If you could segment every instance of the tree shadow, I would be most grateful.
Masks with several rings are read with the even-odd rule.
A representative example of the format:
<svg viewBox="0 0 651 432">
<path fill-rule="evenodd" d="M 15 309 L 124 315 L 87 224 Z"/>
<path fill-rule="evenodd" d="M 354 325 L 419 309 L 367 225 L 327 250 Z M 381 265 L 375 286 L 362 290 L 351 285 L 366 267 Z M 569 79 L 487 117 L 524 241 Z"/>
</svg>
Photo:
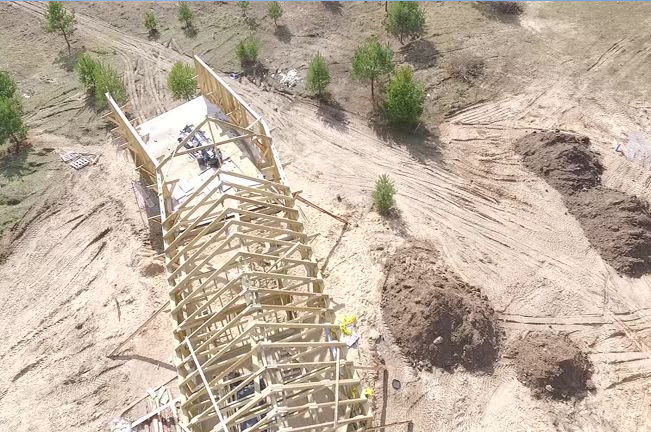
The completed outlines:
<svg viewBox="0 0 651 432">
<path fill-rule="evenodd" d="M 435 67 L 438 61 L 440 54 L 432 41 L 422 38 L 407 43 L 400 47 L 400 52 L 403 56 L 405 61 L 413 65 L 415 70 L 425 69 Z"/>
<path fill-rule="evenodd" d="M 327 127 L 331 128 L 343 133 L 348 130 L 348 117 L 342 105 L 329 94 L 326 94 L 317 100 L 317 116 L 322 123 Z"/>
<path fill-rule="evenodd" d="M 148 34 L 148 40 L 153 41 L 158 41 L 160 38 L 160 32 L 156 29 L 152 29 Z"/>
<path fill-rule="evenodd" d="M 33 166 L 30 166 L 27 162 L 28 157 L 31 150 L 31 147 L 27 145 L 21 145 L 18 150 L 14 152 L 10 152 L 4 157 L 0 159 L 0 175 L 10 181 L 17 179 L 19 179 L 36 171 Z"/>
<path fill-rule="evenodd" d="M 433 161 L 437 163 L 442 163 L 442 146 L 437 129 L 432 130 L 421 123 L 414 127 L 401 129 L 391 125 L 384 119 L 383 113 L 380 111 L 369 115 L 373 118 L 369 121 L 369 125 L 380 138 L 391 147 L 396 146 L 405 148 L 411 156 L 421 163 L 428 161 Z"/>
<path fill-rule="evenodd" d="M 60 51 L 54 61 L 54 64 L 59 65 L 59 67 L 67 72 L 74 72 L 77 62 L 77 57 L 85 51 L 84 47 L 79 48 L 73 48 L 68 54 L 67 48 Z"/>
<path fill-rule="evenodd" d="M 256 30 L 260 25 L 255 17 L 247 16 L 243 19 L 245 24 L 250 30 Z"/>
<path fill-rule="evenodd" d="M 197 36 L 198 32 L 198 31 L 194 25 L 192 24 L 190 24 L 183 29 L 183 31 L 186 37 L 190 38 L 194 38 Z"/>
<path fill-rule="evenodd" d="M 338 15 L 342 15 L 342 11 L 343 7 L 342 3 L 339 1 L 323 1 L 321 2 L 324 6 L 326 11 Z"/>
<path fill-rule="evenodd" d="M 382 216 L 384 219 L 394 233 L 403 238 L 409 237 L 409 231 L 408 226 L 406 222 L 402 217 L 402 212 L 399 208 L 395 207 L 390 210 L 388 214 Z"/>
<path fill-rule="evenodd" d="M 520 21 L 520 15 L 523 10 L 521 2 L 491 1 L 477 1 L 472 3 L 472 7 L 479 11 L 485 18 L 507 24 L 519 25 Z"/>
<path fill-rule="evenodd" d="M 278 40 L 284 43 L 290 43 L 292 38 L 292 35 L 286 25 L 277 25 L 274 31 L 274 35 L 276 36 Z"/>
</svg>

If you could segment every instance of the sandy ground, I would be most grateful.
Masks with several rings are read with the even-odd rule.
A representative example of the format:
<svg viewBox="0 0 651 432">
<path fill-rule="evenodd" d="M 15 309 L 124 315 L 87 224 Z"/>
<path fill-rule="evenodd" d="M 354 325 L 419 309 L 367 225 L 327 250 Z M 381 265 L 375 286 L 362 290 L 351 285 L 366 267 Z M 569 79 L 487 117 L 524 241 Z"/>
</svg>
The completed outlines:
<svg viewBox="0 0 651 432">
<path fill-rule="evenodd" d="M 314 49 L 323 50 L 337 76 L 332 95 L 346 110 L 333 114 L 308 99 L 267 91 L 246 82 L 232 84 L 269 121 L 293 188 L 304 191 L 304 196 L 355 223 L 345 233 L 337 222 L 305 207 L 307 231 L 317 234 L 315 250 L 339 310 L 358 314 L 363 343 L 355 355 L 362 365 L 371 365 L 379 354 L 387 364 L 389 380 L 402 380 L 401 390 L 375 382 L 378 421 L 414 420 L 416 431 L 651 431 L 650 380 L 651 276 L 633 279 L 618 276 L 589 244 L 576 220 L 566 210 L 558 193 L 524 168 L 513 150 L 513 140 L 534 129 L 554 128 L 586 134 L 603 156 L 605 185 L 650 200 L 647 152 L 649 120 L 649 5 L 640 3 L 527 3 L 525 14 L 515 21 L 494 19 L 469 4 L 427 4 L 429 60 L 412 59 L 429 94 L 423 128 L 432 132 L 426 143 L 379 136 L 365 117 L 371 106 L 368 90 L 348 79 L 350 48 L 370 33 L 381 33 L 382 3 L 369 1 L 327 10 L 321 3 L 287 4 L 283 22 L 292 38 L 277 36 L 270 20 L 260 18 L 258 31 L 265 44 L 264 62 L 270 70 L 293 67 L 302 71 Z M 108 421 L 148 388 L 170 378 L 170 324 L 162 317 L 128 347 L 122 360 L 110 360 L 104 356 L 167 298 L 161 275 L 147 276 L 139 271 L 153 256 L 147 228 L 131 187 L 136 177 L 131 163 L 114 146 L 100 116 L 85 104 L 84 93 L 67 67 L 63 42 L 42 32 L 35 22 L 42 14 L 43 4 L 0 4 L 0 67 L 14 72 L 24 93 L 34 148 L 84 149 L 101 155 L 99 164 L 78 172 L 63 169 L 48 171 L 48 189 L 4 240 L 10 255 L 0 268 L 1 340 L 0 429 L 13 431 L 104 430 Z M 416 372 L 404 361 L 383 321 L 380 306 L 384 259 L 409 236 L 421 237 L 436 243 L 449 267 L 488 296 L 502 320 L 508 342 L 531 330 L 549 329 L 565 333 L 587 353 L 595 366 L 595 392 L 577 403 L 538 400 L 517 379 L 510 361 L 500 358 L 492 374 Z M 158 41 L 148 41 L 140 20 L 145 4 L 74 4 L 80 23 L 73 48 L 93 50 L 124 70 L 136 117 L 149 118 L 174 105 L 164 88 L 166 69 L 193 50 L 220 71 L 236 69 L 232 49 L 243 30 L 235 5 L 200 4 L 199 34 L 189 38 L 175 21 L 173 4 L 159 5 L 167 23 Z M 372 211 L 369 196 L 375 178 L 384 171 L 395 177 L 401 218 L 387 222 Z M 485 77 L 472 86 L 445 76 L 445 66 L 455 54 L 466 52 L 484 57 L 487 65 Z M 265 5 L 253 5 L 259 18 Z M 16 49 L 8 49 L 8 40 L 16 40 Z M 620 143 L 624 155 L 613 150 Z"/>
</svg>

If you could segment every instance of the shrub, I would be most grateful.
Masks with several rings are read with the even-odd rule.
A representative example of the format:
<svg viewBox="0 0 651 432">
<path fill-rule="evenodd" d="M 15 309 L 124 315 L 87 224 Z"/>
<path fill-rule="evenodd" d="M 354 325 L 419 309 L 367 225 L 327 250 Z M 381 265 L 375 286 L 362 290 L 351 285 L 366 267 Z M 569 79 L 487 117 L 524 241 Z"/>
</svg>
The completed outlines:
<svg viewBox="0 0 651 432">
<path fill-rule="evenodd" d="M 482 75 L 484 68 L 484 60 L 481 58 L 469 55 L 463 55 L 452 59 L 447 69 L 450 76 L 468 82 L 470 82 Z"/>
<path fill-rule="evenodd" d="M 182 61 L 178 61 L 173 66 L 168 77 L 167 84 L 173 95 L 174 99 L 185 99 L 189 100 L 196 94 L 197 82 L 195 76 L 195 69 Z"/>
<path fill-rule="evenodd" d="M 250 2 L 248 1 L 238 1 L 237 4 L 241 10 L 243 16 L 246 17 L 246 15 L 250 5 Z"/>
<path fill-rule="evenodd" d="M 401 44 L 403 43 L 403 37 L 408 36 L 413 37 L 423 32 L 425 21 L 425 17 L 424 13 L 419 7 L 418 2 L 412 1 L 395 1 L 389 3 L 387 22 L 387 28 L 390 33 L 398 37 Z"/>
<path fill-rule="evenodd" d="M 330 76 L 328 67 L 322 55 L 318 52 L 317 52 L 310 63 L 306 80 L 306 85 L 308 89 L 317 92 L 318 96 L 322 96 L 331 79 Z"/>
<path fill-rule="evenodd" d="M 357 48 L 353 56 L 352 63 L 352 74 L 355 79 L 363 81 L 369 81 L 371 85 L 371 95 L 374 102 L 374 85 L 377 80 L 384 75 L 389 74 L 393 69 L 393 52 L 389 46 L 383 46 L 376 38 L 368 38 L 361 46 Z"/>
<path fill-rule="evenodd" d="M 486 3 L 494 12 L 507 15 L 518 15 L 522 13 L 524 9 L 521 2 L 513 1 L 490 1 Z"/>
<path fill-rule="evenodd" d="M 94 91 L 98 72 L 101 65 L 99 61 L 95 59 L 87 53 L 85 53 L 78 56 L 76 67 L 80 82 L 90 91 Z"/>
<path fill-rule="evenodd" d="M 4 71 L 0 71 L 0 99 L 13 98 L 15 94 L 16 90 L 16 84 L 12 76 L 8 72 Z"/>
<path fill-rule="evenodd" d="M 58 1 L 49 1 L 45 15 L 45 30 L 48 32 L 60 32 L 63 36 L 67 44 L 69 55 L 71 47 L 68 37 L 74 33 L 76 29 L 76 20 L 74 11 L 70 12 L 64 7 L 62 2 Z"/>
<path fill-rule="evenodd" d="M 2 145 L 9 141 L 13 142 L 17 149 L 22 142 L 26 138 L 27 132 L 27 128 L 23 122 L 22 117 L 22 111 L 18 102 L 15 98 L 11 97 L 9 98 L 0 98 L 0 145 Z"/>
<path fill-rule="evenodd" d="M 268 10 L 269 17 L 273 19 L 275 25 L 277 26 L 277 19 L 281 17 L 283 14 L 283 10 L 279 2 L 277 1 L 273 1 L 269 3 Z"/>
<path fill-rule="evenodd" d="M 147 29 L 150 36 L 153 35 L 158 32 L 158 22 L 153 12 L 154 11 L 147 11 L 145 15 L 145 28 Z"/>
<path fill-rule="evenodd" d="M 188 29 L 192 28 L 193 13 L 187 1 L 183 1 L 179 3 L 178 12 L 178 17 L 180 22 L 185 25 L 185 28 Z"/>
<path fill-rule="evenodd" d="M 95 100 L 98 107 L 101 108 L 106 107 L 108 103 L 105 94 L 108 93 L 118 105 L 122 105 L 128 101 L 128 94 L 124 82 L 117 71 L 112 67 L 108 65 L 100 63 L 95 76 Z"/>
<path fill-rule="evenodd" d="M 422 90 L 413 78 L 413 70 L 408 66 L 404 66 L 398 69 L 388 89 L 386 101 L 386 113 L 388 118 L 391 123 L 397 126 L 406 127 L 415 124 L 418 120 L 423 111 L 424 96 Z"/>
<path fill-rule="evenodd" d="M 240 61 L 242 66 L 246 67 L 254 65 L 258 61 L 259 43 L 253 36 L 249 36 L 239 42 L 236 46 L 236 55 Z"/>
<path fill-rule="evenodd" d="M 386 174 L 381 174 L 375 182 L 375 188 L 372 195 L 375 206 L 380 214 L 385 215 L 389 214 L 395 206 L 395 201 L 394 197 L 395 193 L 395 188 L 393 180 Z"/>
</svg>

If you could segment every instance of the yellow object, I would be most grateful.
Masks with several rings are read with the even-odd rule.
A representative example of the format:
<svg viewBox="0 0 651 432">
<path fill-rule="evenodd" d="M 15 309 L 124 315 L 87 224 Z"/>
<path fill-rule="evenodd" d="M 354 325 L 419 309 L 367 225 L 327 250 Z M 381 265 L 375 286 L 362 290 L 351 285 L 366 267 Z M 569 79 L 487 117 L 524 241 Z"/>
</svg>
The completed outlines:
<svg viewBox="0 0 651 432">
<path fill-rule="evenodd" d="M 355 323 L 357 318 L 355 314 L 346 314 L 341 317 L 340 329 L 343 334 L 348 336 L 352 336 L 352 332 L 348 327 L 348 326 Z"/>
<path fill-rule="evenodd" d="M 374 392 L 373 388 L 369 387 L 364 390 L 364 395 L 367 397 L 373 397 L 375 393 Z"/>
</svg>

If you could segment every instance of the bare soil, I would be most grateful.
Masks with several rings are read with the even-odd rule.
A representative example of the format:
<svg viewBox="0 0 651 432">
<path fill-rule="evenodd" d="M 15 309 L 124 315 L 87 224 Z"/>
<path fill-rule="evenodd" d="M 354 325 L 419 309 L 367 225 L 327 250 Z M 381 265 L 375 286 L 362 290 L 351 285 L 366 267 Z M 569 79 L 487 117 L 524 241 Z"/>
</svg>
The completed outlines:
<svg viewBox="0 0 651 432">
<path fill-rule="evenodd" d="M 460 364 L 469 370 L 491 367 L 497 356 L 500 339 L 500 332 L 495 312 L 486 297 L 481 294 L 480 290 L 462 281 L 441 263 L 440 255 L 433 246 L 422 242 L 413 242 L 402 247 L 386 263 L 387 280 L 384 286 L 382 302 L 385 320 L 397 343 L 411 362 L 421 368 L 441 367 L 450 369 Z"/>
<path fill-rule="evenodd" d="M 569 211 L 581 224 L 586 236 L 607 262 L 620 273 L 633 277 L 638 277 L 651 272 L 651 215 L 648 204 L 637 197 L 602 186 L 602 176 L 604 169 L 597 154 L 591 150 L 589 138 L 557 132 L 534 133 L 517 140 L 515 148 L 522 155 L 525 166 L 545 179 L 548 183 L 562 194 Z"/>
<path fill-rule="evenodd" d="M 253 32 L 262 42 L 260 57 L 269 75 L 294 69 L 304 79 L 310 58 L 320 50 L 330 66 L 332 106 L 317 105 L 301 87 L 277 91 L 273 86 L 226 78 L 248 103 L 268 121 L 291 185 L 309 200 L 351 221 L 348 228 L 308 207 L 301 205 L 315 252 L 338 313 L 356 313 L 361 337 L 354 360 L 363 366 L 385 365 L 388 382 L 362 370 L 364 381 L 375 389 L 376 424 L 413 419 L 415 431 L 513 432 L 542 431 L 622 432 L 651 430 L 648 384 L 651 368 L 651 274 L 636 279 L 620 275 L 606 261 L 567 206 L 562 194 L 524 165 L 512 142 L 535 130 L 559 130 L 588 137 L 604 168 L 601 185 L 650 202 L 651 110 L 648 103 L 651 51 L 650 2 L 526 2 L 520 15 L 501 14 L 464 2 L 423 2 L 428 27 L 422 39 L 403 46 L 383 29 L 384 2 L 287 2 L 277 29 L 266 15 L 266 2 L 252 2 L 248 24 L 234 2 L 193 3 L 196 33 L 186 33 L 177 19 L 175 2 L 67 2 L 79 21 L 69 57 L 62 37 L 42 31 L 45 2 L 1 2 L 0 67 L 15 75 L 22 95 L 33 148 L 26 161 L 46 149 L 54 149 L 31 174 L 2 181 L 0 193 L 22 204 L 1 206 L 2 220 L 18 221 L 4 232 L 8 255 L 0 268 L 0 360 L 0 430 L 37 432 L 106 430 L 108 422 L 151 388 L 175 376 L 169 320 L 164 314 L 124 348 L 117 360 L 105 356 L 168 299 L 165 277 L 147 264 L 157 260 L 146 213 L 132 183 L 138 180 L 130 157 L 116 145 L 101 114 L 93 108 L 71 67 L 76 54 L 85 49 L 122 72 L 131 98 L 130 117 L 135 125 L 177 105 L 166 88 L 167 74 L 175 61 L 189 62 L 194 52 L 219 72 L 241 71 L 233 49 L 239 40 Z M 571 335 L 594 364 L 594 392 L 569 404 L 534 398 L 509 360 L 497 359 L 491 373 L 468 373 L 461 366 L 453 374 L 413 369 L 383 320 L 382 302 L 386 260 L 412 236 L 428 240 L 440 251 L 440 262 L 489 298 L 509 341 L 545 329 Z M 372 124 L 370 87 L 352 80 L 350 59 L 356 46 L 373 34 L 392 47 L 396 64 L 410 64 L 427 95 L 423 122 L 415 135 L 394 134 Z M 375 178 L 385 172 L 395 180 L 400 217 L 386 220 L 372 210 L 370 197 Z M 79 150 L 101 155 L 97 164 L 77 172 L 58 162 L 56 152 Z M 467 79 L 450 76 L 450 67 L 457 57 L 479 57 L 485 62 L 481 75 Z M 157 38 L 148 39 L 143 14 L 152 8 L 161 24 Z M 402 381 L 400 391 L 390 386 L 393 379 Z"/>
<path fill-rule="evenodd" d="M 532 389 L 536 396 L 549 396 L 560 399 L 566 399 L 572 397 L 584 397 L 587 391 L 593 388 L 591 377 L 593 373 L 593 366 L 588 357 L 573 341 L 566 336 L 549 333 L 533 333 L 512 343 L 507 350 L 507 356 L 513 359 L 519 381 Z"/>
</svg>

